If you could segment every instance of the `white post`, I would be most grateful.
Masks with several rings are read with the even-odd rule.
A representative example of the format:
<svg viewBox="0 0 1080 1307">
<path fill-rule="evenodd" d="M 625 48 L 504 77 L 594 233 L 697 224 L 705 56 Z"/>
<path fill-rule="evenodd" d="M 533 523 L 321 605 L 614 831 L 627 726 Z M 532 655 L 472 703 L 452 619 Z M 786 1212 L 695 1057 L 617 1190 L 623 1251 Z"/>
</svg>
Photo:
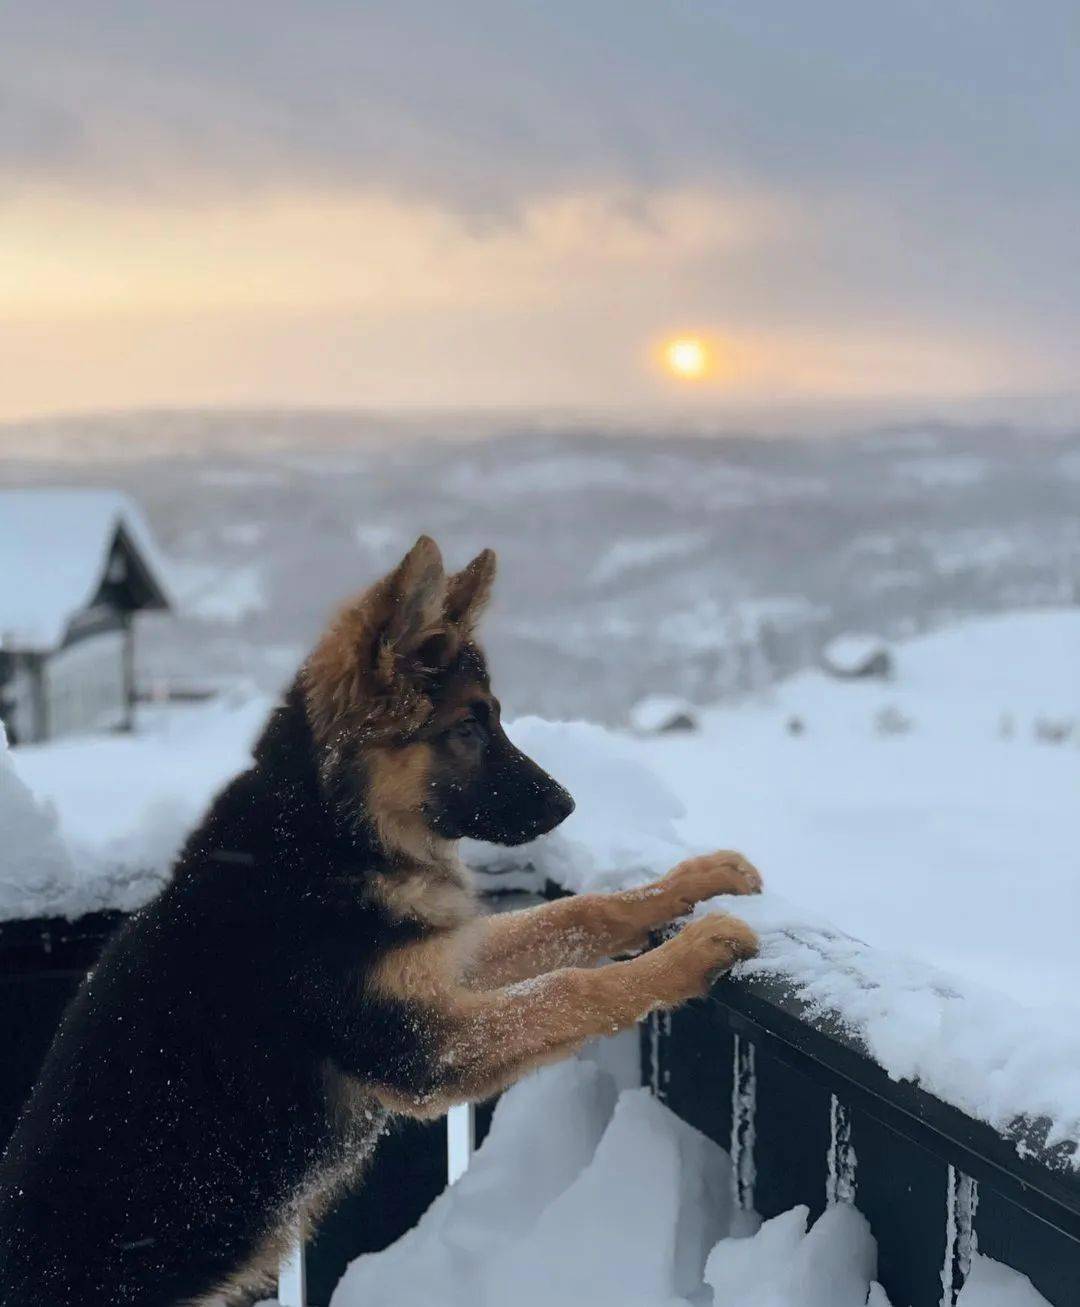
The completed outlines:
<svg viewBox="0 0 1080 1307">
<path fill-rule="evenodd" d="M 306 1272 L 303 1241 L 297 1228 L 295 1238 L 288 1253 L 280 1263 L 278 1273 L 278 1300 L 281 1307 L 307 1307 L 306 1288 Z"/>
<path fill-rule="evenodd" d="M 452 1184 L 463 1175 L 468 1168 L 474 1148 L 475 1130 L 475 1110 L 472 1102 L 451 1107 L 447 1116 L 447 1174 L 448 1184 Z"/>
</svg>

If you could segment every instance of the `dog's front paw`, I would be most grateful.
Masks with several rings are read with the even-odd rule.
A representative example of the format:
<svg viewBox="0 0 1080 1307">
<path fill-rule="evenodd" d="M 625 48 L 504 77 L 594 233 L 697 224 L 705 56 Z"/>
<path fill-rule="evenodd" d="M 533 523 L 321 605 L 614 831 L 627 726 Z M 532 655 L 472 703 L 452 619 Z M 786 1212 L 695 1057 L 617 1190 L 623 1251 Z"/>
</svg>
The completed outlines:
<svg viewBox="0 0 1080 1307">
<path fill-rule="evenodd" d="M 755 867 L 741 854 L 735 851 L 724 850 L 691 858 L 680 863 L 659 883 L 670 896 L 674 907 L 673 916 L 682 915 L 691 910 L 696 903 L 720 894 L 735 894 L 744 895 L 761 893 L 762 877 Z"/>
<path fill-rule="evenodd" d="M 741 919 L 721 913 L 713 913 L 690 922 L 674 937 L 660 947 L 671 967 L 675 1002 L 705 994 L 717 976 L 729 969 L 738 961 L 755 956 L 759 950 L 759 941 L 753 930 Z"/>
</svg>

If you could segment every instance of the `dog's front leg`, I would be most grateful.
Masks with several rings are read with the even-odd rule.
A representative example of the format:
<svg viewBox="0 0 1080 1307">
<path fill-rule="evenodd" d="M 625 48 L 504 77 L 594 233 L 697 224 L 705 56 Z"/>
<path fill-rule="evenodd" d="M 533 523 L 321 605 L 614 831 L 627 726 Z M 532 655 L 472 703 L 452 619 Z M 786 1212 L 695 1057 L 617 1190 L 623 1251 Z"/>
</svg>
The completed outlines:
<svg viewBox="0 0 1080 1307">
<path fill-rule="evenodd" d="M 567 968 L 486 993 L 462 988 L 434 994 L 429 972 L 434 955 L 429 946 L 421 945 L 413 966 L 404 957 L 382 970 L 378 983 L 386 995 L 416 1008 L 416 982 L 421 978 L 429 1031 L 430 1065 L 423 1088 L 401 1092 L 388 1084 L 374 1090 L 390 1109 L 421 1117 L 438 1115 L 456 1103 L 491 1097 L 530 1070 L 572 1054 L 589 1039 L 631 1027 L 656 1008 L 670 1008 L 705 992 L 714 976 L 758 950 L 753 930 L 737 918 L 715 913 L 691 923 L 671 939 L 642 956 L 595 969 Z"/>
<path fill-rule="evenodd" d="M 638 889 L 606 894 L 594 893 L 572 896 L 520 911 L 485 917 L 467 972 L 467 982 L 479 988 L 492 988 L 537 976 L 561 967 L 590 965 L 605 958 L 636 951 L 645 945 L 651 931 L 689 912 L 696 903 L 719 894 L 749 894 L 761 891 L 761 875 L 739 852 L 722 851 L 685 860 L 660 880 Z"/>
</svg>

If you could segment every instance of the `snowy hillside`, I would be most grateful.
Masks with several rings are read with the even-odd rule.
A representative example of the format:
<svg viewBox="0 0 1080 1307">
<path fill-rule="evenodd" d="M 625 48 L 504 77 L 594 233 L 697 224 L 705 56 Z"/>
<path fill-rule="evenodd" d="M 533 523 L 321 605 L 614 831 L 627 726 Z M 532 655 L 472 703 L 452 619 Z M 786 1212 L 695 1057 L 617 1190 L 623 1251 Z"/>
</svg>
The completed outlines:
<svg viewBox="0 0 1080 1307">
<path fill-rule="evenodd" d="M 65 432 L 0 430 L 0 485 L 109 484 L 140 502 L 169 559 L 181 618 L 143 620 L 138 653 L 141 682 L 253 679 L 265 692 L 277 693 L 338 601 L 392 564 L 422 530 L 436 536 L 450 562 L 461 562 L 488 544 L 499 551 L 501 572 L 486 632 L 504 700 L 515 712 L 626 723 L 631 705 L 647 694 L 676 694 L 701 704 L 763 684 L 813 662 L 824 640 L 842 631 L 869 630 L 892 638 L 952 623 L 964 614 L 1071 601 L 1080 593 L 1080 436 L 1038 436 L 1005 429 L 952 429 L 931 424 L 840 439 L 768 439 L 730 434 L 698 439 L 661 432 L 524 431 L 510 422 L 485 424 L 502 438 L 468 441 L 476 428 L 431 420 L 411 430 L 360 415 L 146 414 L 75 423 Z"/>
</svg>

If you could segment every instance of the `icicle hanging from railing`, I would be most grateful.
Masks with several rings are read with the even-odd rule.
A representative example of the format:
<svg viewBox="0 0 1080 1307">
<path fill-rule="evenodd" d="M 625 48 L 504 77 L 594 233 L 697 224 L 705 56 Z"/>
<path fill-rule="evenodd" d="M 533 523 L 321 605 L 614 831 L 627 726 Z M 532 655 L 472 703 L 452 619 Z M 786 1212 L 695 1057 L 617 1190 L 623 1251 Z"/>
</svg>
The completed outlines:
<svg viewBox="0 0 1080 1307">
<path fill-rule="evenodd" d="M 827 1156 L 826 1205 L 831 1207 L 839 1203 L 854 1204 L 856 1192 L 856 1169 L 857 1157 L 851 1141 L 851 1124 L 849 1110 L 833 1094 L 830 1099 L 830 1143 Z"/>
<path fill-rule="evenodd" d="M 942 1288 L 941 1307 L 953 1307 L 970 1271 L 972 1255 L 978 1249 L 974 1222 L 978 1201 L 978 1187 L 976 1181 L 949 1164 L 947 1174 L 946 1205 L 946 1244 L 941 1276 Z"/>
<path fill-rule="evenodd" d="M 752 1212 L 754 1208 L 756 1119 L 756 1084 L 755 1049 L 754 1044 L 735 1035 L 733 1039 L 734 1050 L 731 1139 L 730 1152 L 732 1165 L 734 1205 L 737 1212 Z"/>
<path fill-rule="evenodd" d="M 649 1087 L 653 1095 L 663 1102 L 666 1096 L 666 1085 L 671 1073 L 663 1067 L 662 1048 L 662 1041 L 671 1034 L 671 1013 L 656 1011 L 648 1017 L 649 1045 Z"/>
</svg>

